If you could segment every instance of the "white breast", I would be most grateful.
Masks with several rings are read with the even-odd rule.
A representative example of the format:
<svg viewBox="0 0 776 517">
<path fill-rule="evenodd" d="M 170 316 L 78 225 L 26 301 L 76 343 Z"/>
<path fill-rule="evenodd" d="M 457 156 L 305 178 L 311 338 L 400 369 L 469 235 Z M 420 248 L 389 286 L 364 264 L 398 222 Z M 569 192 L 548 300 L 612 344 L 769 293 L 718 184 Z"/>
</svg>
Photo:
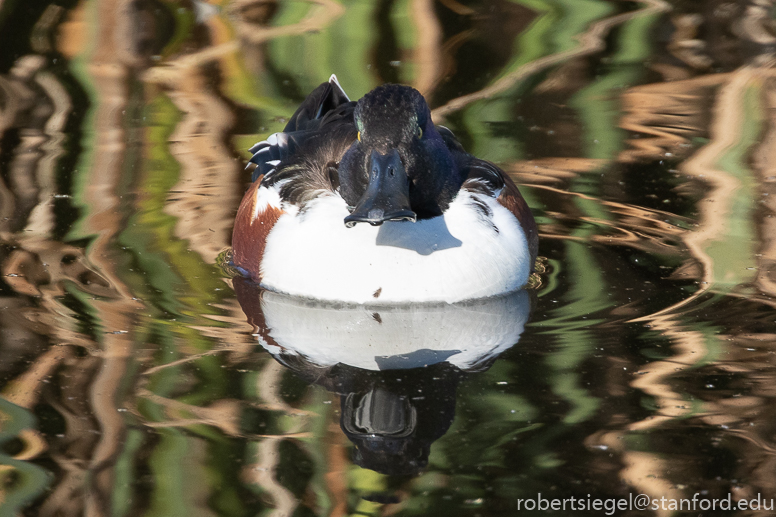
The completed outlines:
<svg viewBox="0 0 776 517">
<path fill-rule="evenodd" d="M 493 199 L 461 191 L 442 217 L 415 222 L 387 222 L 377 227 L 359 224 L 352 228 L 346 228 L 342 220 L 349 214 L 345 201 L 337 195 L 329 194 L 312 201 L 302 213 L 290 211 L 279 218 L 269 235 L 261 265 L 262 285 L 266 288 L 299 296 L 359 303 L 433 301 L 453 302 L 486 297 L 513 291 L 526 284 L 530 273 L 530 257 L 524 232 L 513 214 Z M 490 217 L 473 206 L 475 200 L 485 204 L 491 211 Z"/>
</svg>

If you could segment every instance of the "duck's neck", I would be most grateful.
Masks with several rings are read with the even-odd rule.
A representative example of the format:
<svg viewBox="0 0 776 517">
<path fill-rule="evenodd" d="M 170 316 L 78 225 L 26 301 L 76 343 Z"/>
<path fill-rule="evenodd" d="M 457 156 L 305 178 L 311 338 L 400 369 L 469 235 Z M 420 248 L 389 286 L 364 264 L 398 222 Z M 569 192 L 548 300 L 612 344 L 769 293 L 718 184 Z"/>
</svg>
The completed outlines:
<svg viewBox="0 0 776 517">
<path fill-rule="evenodd" d="M 454 199 L 465 179 L 454 158 L 444 143 L 441 137 L 430 139 L 423 143 L 425 152 L 414 154 L 415 158 L 414 163 L 408 166 L 409 175 L 411 179 L 410 188 L 410 201 L 412 208 L 417 214 L 419 219 L 427 219 L 441 215 L 449 206 Z"/>
</svg>

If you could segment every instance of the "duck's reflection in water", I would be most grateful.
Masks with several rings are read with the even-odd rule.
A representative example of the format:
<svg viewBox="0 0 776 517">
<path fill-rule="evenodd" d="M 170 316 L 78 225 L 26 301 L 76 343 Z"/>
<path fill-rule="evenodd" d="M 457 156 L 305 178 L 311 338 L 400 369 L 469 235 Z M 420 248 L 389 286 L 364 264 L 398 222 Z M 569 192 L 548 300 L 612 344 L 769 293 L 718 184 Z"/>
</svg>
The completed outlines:
<svg viewBox="0 0 776 517">
<path fill-rule="evenodd" d="M 508 295 L 458 304 L 350 305 L 301 299 L 263 290 L 238 277 L 234 283 L 238 299 L 250 322 L 255 326 L 260 344 L 278 361 L 309 383 L 319 385 L 341 397 L 341 429 L 355 445 L 355 462 L 359 465 L 385 474 L 414 475 L 426 467 L 431 443 L 446 433 L 454 418 L 457 385 L 465 373 L 486 370 L 500 354 L 518 342 L 530 313 L 532 295 L 522 290 Z"/>
</svg>

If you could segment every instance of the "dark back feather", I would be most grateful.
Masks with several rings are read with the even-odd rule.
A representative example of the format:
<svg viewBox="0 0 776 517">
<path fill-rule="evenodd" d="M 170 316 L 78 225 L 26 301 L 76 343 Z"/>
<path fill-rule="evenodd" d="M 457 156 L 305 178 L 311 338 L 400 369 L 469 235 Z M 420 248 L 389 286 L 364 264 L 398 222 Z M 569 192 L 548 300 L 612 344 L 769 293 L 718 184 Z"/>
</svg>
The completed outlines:
<svg viewBox="0 0 776 517">
<path fill-rule="evenodd" d="M 252 175 L 252 182 L 262 176 L 268 177 L 288 163 L 291 158 L 300 153 L 300 149 L 309 147 L 305 142 L 324 131 L 329 131 L 340 125 L 353 126 L 353 113 L 356 103 L 351 101 L 342 89 L 334 76 L 327 82 L 323 83 L 310 93 L 289 120 L 282 132 L 271 135 L 267 140 L 255 144 L 250 150 L 253 154 L 250 162 L 258 165 Z"/>
</svg>

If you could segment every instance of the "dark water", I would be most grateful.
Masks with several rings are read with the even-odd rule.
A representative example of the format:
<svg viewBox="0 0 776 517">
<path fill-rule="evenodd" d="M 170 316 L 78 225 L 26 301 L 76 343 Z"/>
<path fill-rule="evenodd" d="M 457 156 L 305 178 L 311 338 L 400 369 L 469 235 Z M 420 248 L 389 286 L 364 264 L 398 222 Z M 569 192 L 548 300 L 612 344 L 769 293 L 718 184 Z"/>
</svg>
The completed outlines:
<svg viewBox="0 0 776 517">
<path fill-rule="evenodd" d="M 524 515 L 771 515 L 776 491 L 776 271 L 776 101 L 773 1 L 442 0 L 193 2 L 94 0 L 52 2 L 0 2 L 0 515 L 91 516 Z M 259 292 L 220 269 L 218 257 L 229 245 L 234 213 L 251 174 L 243 170 L 249 145 L 280 129 L 307 92 L 334 73 L 353 98 L 386 81 L 413 84 L 427 96 L 437 121 L 453 129 L 471 153 L 497 163 L 518 182 L 540 225 L 541 286 L 509 297 L 454 306 L 362 308 L 318 305 Z M 565 498 L 566 510 L 529 511 Z M 762 507 L 752 512 L 736 505 L 760 497 Z M 639 494 L 653 498 L 646 510 L 633 505 Z"/>
</svg>

